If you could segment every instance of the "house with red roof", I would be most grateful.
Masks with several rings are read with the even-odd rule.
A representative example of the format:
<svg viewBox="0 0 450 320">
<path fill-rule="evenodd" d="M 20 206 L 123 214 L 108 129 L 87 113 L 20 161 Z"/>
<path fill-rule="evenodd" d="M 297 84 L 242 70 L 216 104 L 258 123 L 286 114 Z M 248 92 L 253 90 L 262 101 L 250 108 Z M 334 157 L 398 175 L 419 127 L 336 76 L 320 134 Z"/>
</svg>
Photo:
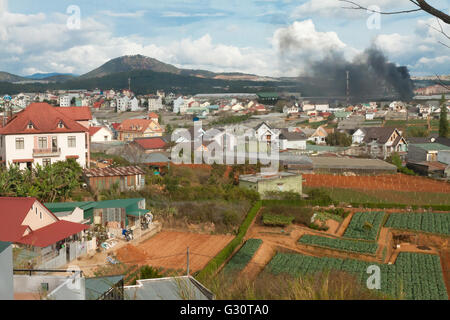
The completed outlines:
<svg viewBox="0 0 450 320">
<path fill-rule="evenodd" d="M 131 142 L 131 145 L 136 147 L 146 153 L 161 152 L 166 151 L 169 147 L 168 145 L 162 138 L 158 137 L 155 137 L 151 138 L 138 138 Z"/>
<path fill-rule="evenodd" d="M 113 139 L 113 133 L 109 128 L 105 127 L 91 127 L 90 126 L 89 131 L 91 142 L 111 142 Z"/>
<path fill-rule="evenodd" d="M 146 119 L 127 119 L 122 122 L 117 131 L 119 132 L 118 136 L 118 140 L 123 141 L 132 141 L 136 138 L 147 137 L 158 137 L 162 136 L 163 132 L 164 132 L 159 123 Z"/>
<path fill-rule="evenodd" d="M 71 247 L 83 243 L 83 235 L 85 230 L 89 229 L 88 225 L 61 220 L 35 198 L 20 198 L 2 197 L 0 200 L 0 242 L 12 243 L 16 246 L 25 249 L 30 252 L 34 253 L 33 263 L 39 268 L 40 266 L 58 268 L 68 263 L 77 257 L 70 254 Z"/>
<path fill-rule="evenodd" d="M 0 128 L 0 160 L 9 167 L 14 164 L 18 164 L 20 169 L 31 168 L 38 164 L 43 166 L 68 159 L 75 159 L 79 163 L 81 167 L 86 168 L 89 163 L 90 146 L 89 139 L 89 128 L 79 123 L 84 121 L 88 121 L 89 115 L 86 111 L 78 107 L 80 111 L 73 114 L 65 110 L 71 109 L 70 107 L 64 108 L 54 107 L 46 103 L 32 103 L 27 108 L 13 116 L 6 125 Z"/>
</svg>

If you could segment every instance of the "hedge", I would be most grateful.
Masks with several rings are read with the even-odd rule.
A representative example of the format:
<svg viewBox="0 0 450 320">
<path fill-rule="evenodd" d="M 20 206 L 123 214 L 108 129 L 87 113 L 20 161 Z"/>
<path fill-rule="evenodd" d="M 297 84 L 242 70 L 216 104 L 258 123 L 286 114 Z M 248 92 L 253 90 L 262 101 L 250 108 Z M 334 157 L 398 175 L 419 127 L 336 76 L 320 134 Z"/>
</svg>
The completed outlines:
<svg viewBox="0 0 450 320">
<path fill-rule="evenodd" d="M 410 207 L 414 210 L 421 208 L 427 209 L 430 208 L 433 210 L 438 211 L 450 211 L 450 205 L 410 205 L 406 204 L 386 203 L 349 203 L 354 207 L 372 208 L 377 209 L 406 209 Z"/>
<path fill-rule="evenodd" d="M 279 215 L 264 214 L 263 217 L 263 223 L 264 225 L 273 226 L 277 226 L 284 227 L 290 225 L 294 221 L 295 217 Z"/>
<path fill-rule="evenodd" d="M 244 220 L 239 229 L 236 237 L 221 251 L 213 258 L 197 276 L 197 280 L 201 281 L 208 276 L 214 274 L 223 263 L 232 255 L 235 250 L 242 242 L 246 234 L 248 229 L 258 213 L 262 206 L 262 202 L 258 201 L 251 209 Z"/>
</svg>

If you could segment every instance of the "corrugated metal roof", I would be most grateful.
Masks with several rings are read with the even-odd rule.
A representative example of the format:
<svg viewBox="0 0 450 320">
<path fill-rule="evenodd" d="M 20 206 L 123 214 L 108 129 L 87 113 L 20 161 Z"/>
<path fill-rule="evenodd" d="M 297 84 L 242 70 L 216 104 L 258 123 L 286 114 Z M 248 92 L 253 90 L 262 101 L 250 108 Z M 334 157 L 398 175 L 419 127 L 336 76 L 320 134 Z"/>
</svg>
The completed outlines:
<svg viewBox="0 0 450 320">
<path fill-rule="evenodd" d="M 439 143 L 422 143 L 420 144 L 411 144 L 412 146 L 423 149 L 427 151 L 439 151 L 450 150 L 450 147 Z"/>
<path fill-rule="evenodd" d="M 95 300 L 99 299 L 102 295 L 106 293 L 112 288 L 118 284 L 123 278 L 123 275 L 117 276 L 109 276 L 105 277 L 87 278 L 85 279 L 86 295 L 86 300 Z"/>
<path fill-rule="evenodd" d="M 138 280 L 136 286 L 124 287 L 125 295 L 125 300 L 213 300 L 213 294 L 199 284 L 196 280 L 189 276 L 184 277 L 166 278 L 142 280 Z"/>
</svg>

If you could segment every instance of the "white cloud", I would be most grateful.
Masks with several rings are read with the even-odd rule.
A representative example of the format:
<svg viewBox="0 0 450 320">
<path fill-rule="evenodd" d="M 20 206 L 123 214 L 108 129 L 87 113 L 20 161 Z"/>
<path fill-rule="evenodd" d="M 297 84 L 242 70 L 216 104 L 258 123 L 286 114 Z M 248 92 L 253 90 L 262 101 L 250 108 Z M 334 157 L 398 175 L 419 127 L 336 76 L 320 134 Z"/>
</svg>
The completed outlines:
<svg viewBox="0 0 450 320">
<path fill-rule="evenodd" d="M 222 17 L 227 15 L 223 13 L 190 13 L 171 11 L 167 11 L 169 12 L 165 12 L 161 15 L 164 17 L 180 18 L 197 17 Z"/>
<path fill-rule="evenodd" d="M 330 54 L 338 54 L 350 59 L 359 52 L 355 49 L 350 47 L 341 41 L 336 32 L 323 32 L 317 31 L 312 20 L 306 20 L 304 21 L 297 21 L 285 28 L 278 29 L 274 34 L 272 41 L 272 45 L 277 51 L 279 59 L 279 68 L 290 75 L 295 76 L 306 71 L 310 62 L 322 60 Z"/>
<path fill-rule="evenodd" d="M 347 9 L 344 7 L 354 7 L 354 5 L 336 0 L 310 0 L 305 3 L 295 8 L 291 16 L 295 19 L 301 19 L 312 15 L 326 17 L 330 17 L 334 18 L 338 17 L 345 18 L 366 18 L 370 14 L 365 10 L 359 10 Z M 367 8 L 374 5 L 379 7 L 383 11 L 393 11 L 399 8 L 411 8 L 413 6 L 409 0 L 358 0 L 353 1 L 361 6 Z"/>
<path fill-rule="evenodd" d="M 99 13 L 110 17 L 130 18 L 134 18 L 143 17 L 146 12 L 147 11 L 142 10 L 134 12 L 113 12 L 109 10 L 105 10 L 107 11 L 102 11 Z"/>
</svg>

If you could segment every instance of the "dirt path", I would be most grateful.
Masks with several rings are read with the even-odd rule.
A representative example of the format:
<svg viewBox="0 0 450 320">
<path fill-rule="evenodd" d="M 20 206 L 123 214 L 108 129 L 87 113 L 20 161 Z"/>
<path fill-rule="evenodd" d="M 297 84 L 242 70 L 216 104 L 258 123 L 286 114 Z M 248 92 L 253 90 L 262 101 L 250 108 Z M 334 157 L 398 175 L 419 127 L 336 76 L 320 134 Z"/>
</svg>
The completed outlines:
<svg viewBox="0 0 450 320">
<path fill-rule="evenodd" d="M 261 246 L 257 251 L 253 257 L 250 263 L 243 269 L 241 274 L 246 276 L 248 279 L 252 279 L 256 278 L 259 273 L 261 272 L 274 256 L 276 252 L 274 248 L 271 244 L 267 242 L 263 242 Z"/>
<path fill-rule="evenodd" d="M 440 252 L 441 264 L 441 265 L 443 272 L 444 281 L 446 285 L 447 291 L 448 296 L 450 301 L 450 250 L 448 249 Z"/>
</svg>

